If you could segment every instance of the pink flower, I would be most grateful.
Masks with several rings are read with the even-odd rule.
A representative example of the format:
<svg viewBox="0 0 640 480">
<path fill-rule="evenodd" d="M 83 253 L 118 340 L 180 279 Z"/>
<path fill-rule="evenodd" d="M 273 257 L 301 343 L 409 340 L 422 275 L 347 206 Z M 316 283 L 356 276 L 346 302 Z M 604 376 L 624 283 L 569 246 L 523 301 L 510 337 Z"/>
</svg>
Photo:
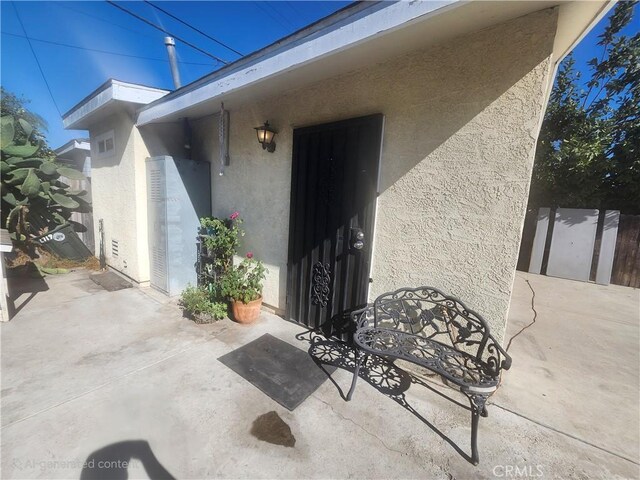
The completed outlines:
<svg viewBox="0 0 640 480">
<path fill-rule="evenodd" d="M 249 259 L 253 258 L 253 254 L 252 252 L 248 252 L 246 255 L 247 258 Z"/>
<path fill-rule="evenodd" d="M 232 213 L 229 218 L 232 220 L 234 220 L 240 215 L 239 212 L 236 211 Z"/>
</svg>

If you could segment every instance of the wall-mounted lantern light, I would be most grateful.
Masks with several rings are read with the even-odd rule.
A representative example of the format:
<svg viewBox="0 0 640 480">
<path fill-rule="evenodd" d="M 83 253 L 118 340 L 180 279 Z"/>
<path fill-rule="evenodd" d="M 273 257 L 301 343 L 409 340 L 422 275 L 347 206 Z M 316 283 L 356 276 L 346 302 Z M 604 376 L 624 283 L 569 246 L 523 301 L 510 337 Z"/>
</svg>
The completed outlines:
<svg viewBox="0 0 640 480">
<path fill-rule="evenodd" d="M 275 151 L 276 147 L 274 140 L 275 135 L 277 132 L 271 128 L 267 120 L 264 125 L 259 127 L 255 127 L 257 134 L 258 140 L 262 147 L 264 149 L 271 153 Z"/>
</svg>

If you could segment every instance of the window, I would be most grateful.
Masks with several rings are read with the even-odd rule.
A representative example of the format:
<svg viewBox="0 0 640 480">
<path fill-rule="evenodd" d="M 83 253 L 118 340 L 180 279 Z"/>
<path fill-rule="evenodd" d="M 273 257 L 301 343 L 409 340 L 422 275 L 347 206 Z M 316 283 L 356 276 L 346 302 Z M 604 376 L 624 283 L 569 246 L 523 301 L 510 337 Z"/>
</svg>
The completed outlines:
<svg viewBox="0 0 640 480">
<path fill-rule="evenodd" d="M 114 152 L 114 131 L 110 131 L 103 134 L 96 136 L 94 140 L 94 147 L 97 153 L 97 158 L 111 156 Z"/>
</svg>

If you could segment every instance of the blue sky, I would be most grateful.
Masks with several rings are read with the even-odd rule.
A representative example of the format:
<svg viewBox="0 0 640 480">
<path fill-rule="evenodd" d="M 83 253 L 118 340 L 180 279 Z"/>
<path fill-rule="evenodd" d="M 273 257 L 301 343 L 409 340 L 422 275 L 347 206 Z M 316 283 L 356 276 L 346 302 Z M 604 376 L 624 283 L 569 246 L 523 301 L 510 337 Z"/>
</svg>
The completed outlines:
<svg viewBox="0 0 640 480">
<path fill-rule="evenodd" d="M 75 2 L 10 2 L 2 0 L 1 5 L 1 83 L 6 89 L 31 100 L 29 107 L 49 122 L 48 140 L 51 147 L 58 147 L 70 139 L 87 133 L 63 130 L 58 110 L 64 113 L 110 77 L 126 81 L 171 89 L 172 83 L 163 40 L 165 35 L 103 1 Z M 246 54 L 258 49 L 347 5 L 348 1 L 200 2 L 158 2 L 159 6 L 240 52 Z M 122 6 L 144 17 L 218 57 L 230 61 L 237 59 L 238 55 L 202 36 L 143 2 L 122 2 Z M 176 41 L 183 83 L 189 83 L 221 66 L 210 58 Z M 603 31 L 605 19 L 583 41 L 574 52 L 578 69 L 586 71 L 586 62 L 601 51 L 596 45 L 597 35 Z M 34 40 L 32 44 L 58 107 L 51 99 L 17 17 L 15 7 L 18 11 L 27 35 L 31 38 L 80 47 L 74 48 Z M 131 56 L 113 55 L 87 49 L 121 53 Z M 638 29 L 638 15 L 628 30 Z"/>
</svg>

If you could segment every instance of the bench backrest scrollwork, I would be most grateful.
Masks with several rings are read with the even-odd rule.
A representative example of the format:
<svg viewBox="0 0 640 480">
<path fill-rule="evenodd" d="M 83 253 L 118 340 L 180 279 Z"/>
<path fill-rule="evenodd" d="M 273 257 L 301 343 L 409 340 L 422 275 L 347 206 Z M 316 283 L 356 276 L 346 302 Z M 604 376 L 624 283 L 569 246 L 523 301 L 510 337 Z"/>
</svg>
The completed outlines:
<svg viewBox="0 0 640 480">
<path fill-rule="evenodd" d="M 483 364 L 485 372 L 493 377 L 498 377 L 501 368 L 508 369 L 511 362 L 510 358 L 495 339 L 491 335 L 487 323 L 480 315 L 469 309 L 459 300 L 431 287 L 421 287 L 417 288 L 405 288 L 381 295 L 373 302 L 373 327 L 398 330 L 415 335 L 420 335 L 472 355 Z"/>
</svg>

